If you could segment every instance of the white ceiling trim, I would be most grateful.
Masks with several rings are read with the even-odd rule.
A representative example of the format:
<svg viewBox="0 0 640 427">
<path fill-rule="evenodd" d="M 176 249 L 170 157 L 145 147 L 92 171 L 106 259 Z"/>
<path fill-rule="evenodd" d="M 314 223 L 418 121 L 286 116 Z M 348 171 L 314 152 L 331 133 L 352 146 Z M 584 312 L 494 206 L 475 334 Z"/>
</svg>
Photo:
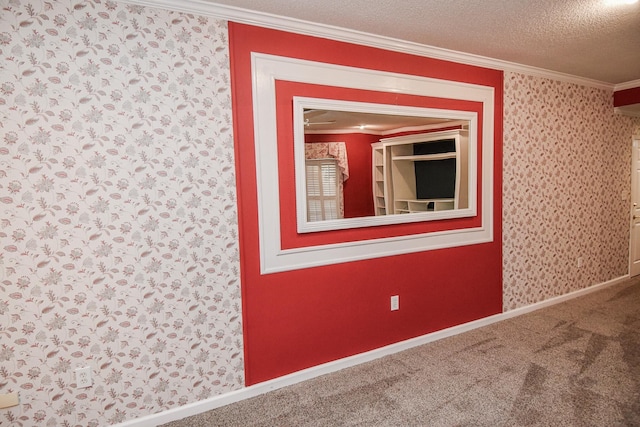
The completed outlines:
<svg viewBox="0 0 640 427">
<path fill-rule="evenodd" d="M 640 81 L 630 82 L 615 85 L 605 82 L 520 64 L 462 52 L 455 51 L 352 30 L 259 12 L 210 2 L 203 0 L 120 0 L 122 3 L 140 5 L 218 18 L 239 23 L 254 25 L 279 30 L 368 46 L 465 64 L 506 71 L 510 71 L 592 87 L 609 90 L 619 90 L 623 88 L 640 86 Z"/>
<path fill-rule="evenodd" d="M 636 80 L 635 80 L 623 83 L 617 84 L 614 86 L 614 91 L 619 91 L 633 88 L 640 87 L 640 79 Z"/>
</svg>

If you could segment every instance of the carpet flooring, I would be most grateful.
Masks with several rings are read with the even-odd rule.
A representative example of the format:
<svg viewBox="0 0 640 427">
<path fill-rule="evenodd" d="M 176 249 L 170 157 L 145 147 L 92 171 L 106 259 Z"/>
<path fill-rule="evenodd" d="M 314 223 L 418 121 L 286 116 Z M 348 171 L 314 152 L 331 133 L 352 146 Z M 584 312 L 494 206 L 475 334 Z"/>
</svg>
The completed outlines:
<svg viewBox="0 0 640 427">
<path fill-rule="evenodd" d="M 232 426 L 640 426 L 640 279 L 631 279 L 617 285 L 523 315 L 310 380 L 165 425 L 169 427 Z"/>
</svg>

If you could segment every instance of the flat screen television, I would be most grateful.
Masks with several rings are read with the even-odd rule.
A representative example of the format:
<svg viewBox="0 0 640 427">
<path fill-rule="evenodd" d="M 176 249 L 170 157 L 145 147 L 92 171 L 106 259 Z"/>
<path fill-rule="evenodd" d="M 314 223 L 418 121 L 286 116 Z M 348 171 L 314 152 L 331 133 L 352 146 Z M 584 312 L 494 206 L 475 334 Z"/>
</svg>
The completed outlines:
<svg viewBox="0 0 640 427">
<path fill-rule="evenodd" d="M 416 195 L 417 199 L 452 199 L 455 197 L 456 177 L 456 158 L 419 161 L 414 162 L 416 182 Z M 413 144 L 413 155 L 422 155 L 446 153 L 455 153 L 455 139 L 445 139 L 437 141 Z"/>
<path fill-rule="evenodd" d="M 416 195 L 417 199 L 453 199 L 455 195 L 456 165 L 456 158 L 449 159 L 424 161 L 417 161 L 414 163 L 415 167 L 416 185 Z"/>
</svg>

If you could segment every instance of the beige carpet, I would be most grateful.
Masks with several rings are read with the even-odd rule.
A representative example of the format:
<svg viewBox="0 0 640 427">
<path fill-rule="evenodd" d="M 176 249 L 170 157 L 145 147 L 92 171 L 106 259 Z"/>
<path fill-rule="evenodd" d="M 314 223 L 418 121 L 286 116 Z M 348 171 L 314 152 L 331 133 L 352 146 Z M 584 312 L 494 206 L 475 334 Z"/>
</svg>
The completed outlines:
<svg viewBox="0 0 640 427">
<path fill-rule="evenodd" d="M 229 426 L 640 426 L 640 281 L 634 279 L 578 298 L 498 323 L 288 387 L 264 395 L 171 423 L 166 427 Z"/>
</svg>

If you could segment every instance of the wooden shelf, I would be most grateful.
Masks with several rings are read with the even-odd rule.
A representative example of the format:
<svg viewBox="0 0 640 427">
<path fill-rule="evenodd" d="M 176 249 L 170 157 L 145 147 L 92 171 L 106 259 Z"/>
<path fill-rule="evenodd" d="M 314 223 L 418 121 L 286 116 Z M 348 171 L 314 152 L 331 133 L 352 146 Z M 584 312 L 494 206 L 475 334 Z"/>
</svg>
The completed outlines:
<svg viewBox="0 0 640 427">
<path fill-rule="evenodd" d="M 438 153 L 440 154 L 417 155 L 395 156 L 391 157 L 393 161 L 422 161 L 439 160 L 455 158 L 457 157 L 457 153 Z"/>
<path fill-rule="evenodd" d="M 415 199 L 411 200 L 397 199 L 394 202 L 394 206 L 396 213 L 410 213 L 425 212 L 449 210 L 454 209 L 455 199 Z"/>
<path fill-rule="evenodd" d="M 372 144 L 372 149 L 373 179 L 373 184 L 374 210 L 375 215 L 387 215 L 387 202 L 388 198 L 386 192 L 386 187 L 387 179 L 386 175 L 387 171 L 385 159 L 385 149 L 380 143 Z"/>
</svg>

